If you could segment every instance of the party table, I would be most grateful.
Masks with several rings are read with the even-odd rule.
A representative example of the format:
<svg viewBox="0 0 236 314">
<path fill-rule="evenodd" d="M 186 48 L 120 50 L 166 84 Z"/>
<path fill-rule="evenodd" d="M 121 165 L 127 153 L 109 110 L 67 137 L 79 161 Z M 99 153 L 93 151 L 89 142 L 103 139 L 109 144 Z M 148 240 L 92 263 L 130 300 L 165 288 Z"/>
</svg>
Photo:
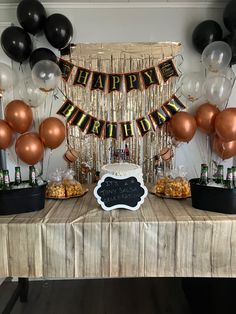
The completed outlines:
<svg viewBox="0 0 236 314">
<path fill-rule="evenodd" d="M 145 199 L 144 204 L 136 211 L 123 210 L 103 211 L 93 195 L 93 187 L 90 186 L 88 193 L 82 197 L 65 200 L 47 200 L 43 210 L 36 212 L 7 216 L 0 216 L 0 277 L 53 278 L 84 278 L 153 277 L 236 277 L 236 215 L 227 215 L 194 209 L 191 205 L 191 199 L 183 200 L 163 199 L 151 194 Z"/>
</svg>

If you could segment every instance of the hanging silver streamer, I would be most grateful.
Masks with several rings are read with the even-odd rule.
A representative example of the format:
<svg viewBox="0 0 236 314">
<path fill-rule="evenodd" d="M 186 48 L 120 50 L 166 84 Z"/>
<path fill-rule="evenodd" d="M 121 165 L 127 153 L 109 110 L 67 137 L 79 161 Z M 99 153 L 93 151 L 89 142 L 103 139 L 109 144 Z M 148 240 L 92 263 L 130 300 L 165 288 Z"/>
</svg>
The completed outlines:
<svg viewBox="0 0 236 314">
<path fill-rule="evenodd" d="M 91 91 L 89 87 L 85 88 L 78 86 L 73 86 L 73 73 L 70 78 L 68 83 L 64 84 L 64 91 L 68 98 L 87 113 L 99 119 L 118 122 L 125 121 L 132 121 L 135 127 L 135 119 L 146 115 L 151 111 L 158 108 L 166 101 L 170 98 L 175 91 L 175 86 L 178 78 L 172 78 L 163 84 L 161 77 L 158 77 L 162 85 L 153 85 L 145 90 L 135 90 L 127 93 L 123 90 L 122 92 L 115 92 L 108 94 L 98 90 Z M 75 149 L 79 152 L 79 157 L 73 165 L 79 179 L 81 176 L 81 164 L 85 163 L 90 167 L 90 172 L 94 175 L 95 171 L 100 171 L 102 165 L 111 162 L 111 149 L 123 149 L 127 143 L 130 153 L 130 161 L 139 164 L 143 166 L 144 179 L 148 182 L 152 182 L 155 180 L 154 167 L 154 156 L 158 154 L 162 148 L 171 145 L 171 141 L 165 126 L 155 131 L 150 131 L 143 138 L 138 132 L 137 127 L 135 136 L 124 141 L 121 136 L 120 132 L 117 140 L 109 139 L 103 140 L 91 135 L 87 135 L 83 133 L 76 127 L 70 127 L 68 130 L 68 138 L 69 146 Z M 96 71 L 110 73 L 117 73 L 136 72 L 152 66 L 156 67 L 158 63 L 167 58 L 176 56 L 180 51 L 180 43 L 154 43 L 144 44 L 140 43 L 124 44 L 78 44 L 68 60 L 76 65 Z M 169 162 L 164 165 L 168 168 L 173 167 L 174 162 Z"/>
</svg>

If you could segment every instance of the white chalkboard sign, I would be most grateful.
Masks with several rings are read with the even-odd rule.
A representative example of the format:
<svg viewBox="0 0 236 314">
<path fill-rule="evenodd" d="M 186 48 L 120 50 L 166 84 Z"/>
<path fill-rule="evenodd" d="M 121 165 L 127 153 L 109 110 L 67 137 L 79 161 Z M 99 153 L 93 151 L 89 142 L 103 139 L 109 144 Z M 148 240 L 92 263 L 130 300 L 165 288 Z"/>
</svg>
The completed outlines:
<svg viewBox="0 0 236 314">
<path fill-rule="evenodd" d="M 143 182 L 139 182 L 135 176 L 118 176 L 106 174 L 99 181 L 95 189 L 94 190 L 94 194 L 96 198 L 98 203 L 102 206 L 103 209 L 107 211 L 119 208 L 133 210 L 137 210 L 144 201 L 145 197 L 147 196 L 148 192 L 147 188 L 144 186 Z"/>
</svg>

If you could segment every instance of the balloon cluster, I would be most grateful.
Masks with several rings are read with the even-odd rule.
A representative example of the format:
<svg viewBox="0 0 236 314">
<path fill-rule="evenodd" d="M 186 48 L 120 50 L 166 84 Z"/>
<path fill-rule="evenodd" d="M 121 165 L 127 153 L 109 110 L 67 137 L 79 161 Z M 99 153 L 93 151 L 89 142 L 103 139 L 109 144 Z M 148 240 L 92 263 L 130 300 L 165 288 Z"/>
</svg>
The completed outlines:
<svg viewBox="0 0 236 314">
<path fill-rule="evenodd" d="M 14 100 L 7 104 L 5 111 L 5 120 L 0 120 L 0 149 L 7 149 L 13 142 L 14 136 L 14 132 L 21 134 L 16 141 L 15 146 L 15 150 L 18 157 L 27 164 L 32 165 L 42 160 L 44 152 L 44 147 L 55 149 L 65 140 L 65 127 L 61 120 L 54 117 L 50 117 L 42 121 L 39 127 L 39 133 L 29 132 L 33 121 L 32 108 L 21 100 Z"/>
<path fill-rule="evenodd" d="M 228 99 L 230 95 L 232 87 L 230 73 L 228 67 L 236 62 L 236 37 L 235 33 L 236 27 L 236 1 L 230 1 L 225 8 L 223 17 L 224 19 L 224 24 L 231 33 L 224 38 L 223 37 L 223 32 L 221 26 L 216 21 L 210 20 L 204 21 L 197 25 L 192 34 L 192 41 L 195 48 L 201 55 L 202 62 L 207 73 L 206 77 L 200 72 L 191 72 L 183 76 L 181 83 L 181 92 L 189 101 L 195 101 L 204 96 L 207 101 L 212 104 L 219 105 L 217 106 L 224 104 Z"/>
<path fill-rule="evenodd" d="M 216 41 L 211 43 L 205 47 L 202 53 L 202 62 L 205 68 L 207 74 L 205 78 L 200 72 L 191 72 L 183 76 L 181 83 L 181 92 L 188 100 L 193 101 L 197 100 L 203 96 L 211 103 L 217 105 L 221 105 L 225 103 L 228 99 L 231 93 L 232 88 L 232 84 L 230 78 L 228 77 L 230 60 L 232 56 L 232 52 L 230 46 L 226 43 L 222 41 Z"/>
<path fill-rule="evenodd" d="M 17 18 L 22 28 L 17 26 L 10 26 L 4 30 L 1 36 L 1 44 L 4 51 L 13 61 L 21 62 L 25 61 L 30 55 L 32 51 L 32 42 L 28 33 L 35 35 L 43 30 L 47 39 L 52 46 L 60 50 L 65 48 L 69 45 L 73 35 L 73 28 L 71 23 L 67 17 L 61 14 L 53 14 L 48 17 L 47 18 L 45 9 L 41 2 L 37 0 L 22 0 L 17 7 Z M 45 54 L 47 54 L 48 50 L 44 50 Z M 42 55 L 38 56 L 41 60 Z"/>
<path fill-rule="evenodd" d="M 198 107 L 195 116 L 197 126 L 202 132 L 208 135 L 213 135 L 213 142 L 212 149 L 217 155 L 223 159 L 227 159 L 232 157 L 236 155 L 236 108 L 228 108 L 221 111 L 214 105 L 209 103 L 205 103 Z"/>
<path fill-rule="evenodd" d="M 216 21 L 212 20 L 208 20 L 204 21 L 197 25 L 192 34 L 192 40 L 194 48 L 201 54 L 205 48 L 210 44 L 216 41 L 223 41 L 227 43 L 230 47 L 232 53 L 230 61 L 231 65 L 236 63 L 236 33 L 235 35 L 236 27 L 236 2 L 233 0 L 231 0 L 226 6 L 223 13 L 223 20 L 225 27 L 231 32 L 223 38 L 223 32 L 221 27 Z"/>
<path fill-rule="evenodd" d="M 57 64 L 57 57 L 49 48 L 43 48 L 35 49 L 32 53 L 33 45 L 29 33 L 35 35 L 42 31 L 43 31 L 48 41 L 53 47 L 63 51 L 69 46 L 73 35 L 73 27 L 69 19 L 65 16 L 61 14 L 53 14 L 47 17 L 45 9 L 41 2 L 37 0 L 21 0 L 17 8 L 17 17 L 19 24 L 23 27 L 13 26 L 9 26 L 2 32 L 1 39 L 1 46 L 8 57 L 17 62 L 21 63 L 25 61 L 29 58 L 29 63 L 32 70 L 32 78 L 33 82 L 32 89 L 36 87 L 45 92 L 51 91 L 57 87 L 61 75 L 61 71 Z"/>
</svg>

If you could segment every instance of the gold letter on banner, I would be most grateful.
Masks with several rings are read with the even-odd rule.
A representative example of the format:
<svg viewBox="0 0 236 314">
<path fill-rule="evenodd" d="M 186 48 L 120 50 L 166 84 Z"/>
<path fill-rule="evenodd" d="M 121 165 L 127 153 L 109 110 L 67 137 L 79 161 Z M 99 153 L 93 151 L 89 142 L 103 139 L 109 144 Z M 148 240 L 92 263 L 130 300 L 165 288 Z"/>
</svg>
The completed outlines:
<svg viewBox="0 0 236 314">
<path fill-rule="evenodd" d="M 133 73 L 130 73 L 124 74 L 126 90 L 126 92 L 128 92 L 135 89 L 136 90 L 140 88 L 139 75 L 139 73 L 137 72 Z"/>
<path fill-rule="evenodd" d="M 149 114 L 149 117 L 152 123 L 153 129 L 155 130 L 157 126 L 160 127 L 167 121 L 170 119 L 162 108 L 159 109 L 154 111 Z"/>
<path fill-rule="evenodd" d="M 63 80 L 66 82 L 67 82 L 71 74 L 72 70 L 74 66 L 73 64 L 65 60 L 61 59 L 60 59 L 58 63 L 58 65 L 61 71 Z"/>
<path fill-rule="evenodd" d="M 172 60 L 173 59 L 169 59 L 163 62 L 158 65 L 160 72 L 165 83 L 170 77 L 177 76 L 178 76 L 178 73 L 176 69 Z"/>
<path fill-rule="evenodd" d="M 162 106 L 165 111 L 170 117 L 172 116 L 181 110 L 186 108 L 182 102 L 174 95 L 175 96 L 172 96 L 171 100 L 167 102 Z"/>
<path fill-rule="evenodd" d="M 64 116 L 68 121 L 71 118 L 74 113 L 76 109 L 76 108 L 73 103 L 69 100 L 67 99 L 62 106 L 58 111 L 57 114 Z"/>
<path fill-rule="evenodd" d="M 160 85 L 159 84 L 159 83 L 156 72 L 154 67 L 150 68 L 144 70 L 140 72 L 145 88 L 146 89 L 150 86 L 154 84 Z"/>
<path fill-rule="evenodd" d="M 104 91 L 105 89 L 106 75 L 105 73 L 97 72 L 93 72 L 92 80 L 91 89 L 92 90 L 98 89 Z"/>
<path fill-rule="evenodd" d="M 143 136 L 150 131 L 151 127 L 151 122 L 145 117 L 141 117 L 143 118 L 136 119 L 136 122 L 139 130 L 142 136 Z"/>
<path fill-rule="evenodd" d="M 108 93 L 115 91 L 120 91 L 121 89 L 121 85 L 122 75 L 118 74 L 108 74 Z"/>
<path fill-rule="evenodd" d="M 110 138 L 117 139 L 117 122 L 111 122 L 107 121 L 106 124 L 105 134 L 105 138 Z"/>
<path fill-rule="evenodd" d="M 86 87 L 91 73 L 92 72 L 87 69 L 83 69 L 85 68 L 78 67 L 75 77 L 73 85 L 81 85 L 85 87 Z"/>
<path fill-rule="evenodd" d="M 105 121 L 103 120 L 97 120 L 96 118 L 92 117 L 91 118 L 90 123 L 86 134 L 93 134 L 100 138 L 102 134 L 103 129 L 105 125 Z"/>
<path fill-rule="evenodd" d="M 84 131 L 90 120 L 91 116 L 80 109 L 78 107 L 77 110 L 75 114 L 71 120 L 68 122 L 72 125 L 77 126 L 83 131 Z"/>
<path fill-rule="evenodd" d="M 123 140 L 127 139 L 127 138 L 135 136 L 134 135 L 134 130 L 133 125 L 131 121 L 126 121 L 128 122 L 120 122 L 122 132 Z"/>
</svg>

